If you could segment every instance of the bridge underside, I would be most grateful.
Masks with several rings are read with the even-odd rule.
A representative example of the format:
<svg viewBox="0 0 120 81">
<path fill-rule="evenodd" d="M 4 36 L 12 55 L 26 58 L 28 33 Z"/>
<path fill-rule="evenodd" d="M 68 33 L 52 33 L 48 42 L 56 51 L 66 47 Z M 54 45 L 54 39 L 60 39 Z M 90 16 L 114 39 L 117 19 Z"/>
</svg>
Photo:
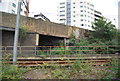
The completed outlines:
<svg viewBox="0 0 120 81">
<path fill-rule="evenodd" d="M 39 46 L 58 46 L 62 43 L 63 43 L 64 38 L 51 36 L 45 35 L 41 35 L 40 33 L 39 38 Z"/>
<path fill-rule="evenodd" d="M 21 46 L 57 46 L 64 43 L 64 38 L 60 37 L 51 36 L 47 35 L 40 35 L 42 34 L 28 32 L 25 38 L 21 40 L 20 39 L 18 45 Z M 2 30 L 2 46 L 13 46 L 14 42 L 14 33 L 16 32 L 7 30 Z"/>
</svg>

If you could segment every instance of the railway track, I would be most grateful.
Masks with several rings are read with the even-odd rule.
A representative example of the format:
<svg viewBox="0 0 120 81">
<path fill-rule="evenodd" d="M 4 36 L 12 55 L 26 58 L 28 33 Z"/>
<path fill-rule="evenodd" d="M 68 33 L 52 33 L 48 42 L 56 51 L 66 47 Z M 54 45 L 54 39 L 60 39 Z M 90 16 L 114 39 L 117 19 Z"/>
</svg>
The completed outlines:
<svg viewBox="0 0 120 81">
<path fill-rule="evenodd" d="M 17 61 L 17 65 L 20 66 L 54 66 L 52 65 L 61 66 L 69 66 L 73 64 L 74 62 L 79 61 L 83 63 L 90 63 L 94 66 L 102 66 L 100 65 L 104 66 L 102 65 L 106 66 L 109 65 L 110 61 L 112 57 L 80 57 L 82 58 L 76 57 L 66 57 L 62 56 L 64 57 L 47 57 L 43 59 L 43 58 L 36 57 L 32 57 L 18 58 Z M 12 64 L 12 59 L 10 59 L 9 63 Z"/>
</svg>

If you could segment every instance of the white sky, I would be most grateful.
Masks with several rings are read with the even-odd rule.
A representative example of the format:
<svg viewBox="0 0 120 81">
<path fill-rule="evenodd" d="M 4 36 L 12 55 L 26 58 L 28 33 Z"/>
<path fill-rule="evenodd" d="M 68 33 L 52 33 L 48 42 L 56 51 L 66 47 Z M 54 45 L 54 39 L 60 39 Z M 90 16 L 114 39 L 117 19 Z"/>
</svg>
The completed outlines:
<svg viewBox="0 0 120 81">
<path fill-rule="evenodd" d="M 61 1 L 62 0 L 30 0 L 30 11 L 32 15 L 38 13 L 42 12 L 43 14 L 49 18 L 52 22 L 56 22 L 57 18 L 57 3 Z M 95 9 L 99 11 L 106 17 L 113 19 L 115 18 L 117 23 L 118 8 L 118 3 L 120 0 L 88 0 L 91 2 L 95 5 Z"/>
</svg>

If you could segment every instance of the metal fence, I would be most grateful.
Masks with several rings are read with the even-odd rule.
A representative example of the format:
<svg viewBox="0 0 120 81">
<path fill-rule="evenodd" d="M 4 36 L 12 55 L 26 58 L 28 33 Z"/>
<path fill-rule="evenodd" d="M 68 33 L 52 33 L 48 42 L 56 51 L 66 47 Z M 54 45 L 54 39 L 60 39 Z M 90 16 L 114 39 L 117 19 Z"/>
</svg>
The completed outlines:
<svg viewBox="0 0 120 81">
<path fill-rule="evenodd" d="M 28 56 L 43 55 L 69 55 L 73 54 L 71 55 L 76 54 L 119 54 L 120 52 L 120 45 L 112 45 L 108 46 L 19 46 L 17 47 L 18 51 L 17 50 L 18 56 Z M 2 49 L 2 53 L 5 54 L 13 54 L 13 46 L 1 46 L 0 48 Z"/>
</svg>

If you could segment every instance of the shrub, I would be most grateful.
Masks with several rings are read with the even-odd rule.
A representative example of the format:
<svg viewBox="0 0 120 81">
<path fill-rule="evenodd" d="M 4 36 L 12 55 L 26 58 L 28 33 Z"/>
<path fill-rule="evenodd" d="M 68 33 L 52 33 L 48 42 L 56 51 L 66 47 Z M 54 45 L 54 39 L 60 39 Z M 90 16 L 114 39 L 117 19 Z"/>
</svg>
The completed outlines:
<svg viewBox="0 0 120 81">
<path fill-rule="evenodd" d="M 68 54 L 68 50 L 67 52 L 68 48 L 65 52 L 65 48 L 63 47 L 59 47 L 57 48 L 53 48 L 51 51 L 51 55 L 59 55 Z"/>
<path fill-rule="evenodd" d="M 41 49 L 40 51 L 39 49 L 38 54 L 39 55 L 44 55 L 44 54 Z"/>
<path fill-rule="evenodd" d="M 8 63 L 11 56 L 12 55 L 5 55 L 3 58 L 2 71 L 2 79 L 25 79 L 25 77 L 21 75 L 24 73 L 29 70 L 31 69 L 20 67 L 16 66 L 18 65 L 12 65 L 11 63 L 11 65 Z"/>
</svg>

